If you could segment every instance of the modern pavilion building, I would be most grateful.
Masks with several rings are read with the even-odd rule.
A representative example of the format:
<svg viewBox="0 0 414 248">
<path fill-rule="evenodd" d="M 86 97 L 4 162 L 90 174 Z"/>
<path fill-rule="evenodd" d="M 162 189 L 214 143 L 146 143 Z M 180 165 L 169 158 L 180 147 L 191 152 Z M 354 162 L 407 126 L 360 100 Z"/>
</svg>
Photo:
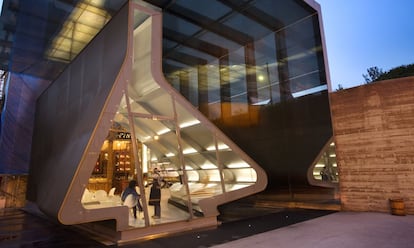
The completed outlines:
<svg viewBox="0 0 414 248">
<path fill-rule="evenodd" d="M 259 192 L 311 187 L 335 187 L 337 176 L 328 94 L 329 78 L 319 4 L 311 0 L 211 0 L 201 1 L 179 0 L 116 1 L 94 0 L 53 0 L 35 1 L 4 1 L 2 16 L 1 65 L 8 73 L 5 102 L 2 113 L 0 140 L 0 169 L 3 174 L 28 174 L 27 199 L 37 205 L 42 212 L 64 224 L 85 227 L 119 242 L 123 242 L 164 233 L 171 233 L 217 225 L 218 206 Z M 131 180 L 137 180 L 143 211 L 139 219 L 134 219 L 128 206 L 121 202 L 120 195 Z M 161 219 L 152 219 L 153 208 L 148 201 L 154 168 L 158 168 L 166 182 L 161 191 Z"/>
</svg>

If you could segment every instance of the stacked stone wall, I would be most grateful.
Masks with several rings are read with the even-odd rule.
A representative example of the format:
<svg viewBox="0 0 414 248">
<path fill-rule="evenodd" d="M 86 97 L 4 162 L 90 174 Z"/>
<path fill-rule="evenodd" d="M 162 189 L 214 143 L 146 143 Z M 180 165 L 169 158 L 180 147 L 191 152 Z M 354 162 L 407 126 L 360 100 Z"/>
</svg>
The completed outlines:
<svg viewBox="0 0 414 248">
<path fill-rule="evenodd" d="M 386 212 L 390 211 L 390 199 L 402 198 L 404 202 L 404 209 L 407 214 L 414 214 L 414 77 L 403 78 L 378 82 L 331 93 L 330 96 L 333 126 L 339 172 L 342 209 L 346 211 L 363 211 Z"/>
</svg>

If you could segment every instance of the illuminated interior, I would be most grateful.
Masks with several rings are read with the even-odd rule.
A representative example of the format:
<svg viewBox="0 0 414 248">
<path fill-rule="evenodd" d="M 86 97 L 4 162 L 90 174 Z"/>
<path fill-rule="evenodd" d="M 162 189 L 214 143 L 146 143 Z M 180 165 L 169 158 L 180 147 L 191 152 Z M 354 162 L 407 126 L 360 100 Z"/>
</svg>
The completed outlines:
<svg viewBox="0 0 414 248">
<path fill-rule="evenodd" d="M 73 59 L 62 71 L 56 66 L 57 76 L 37 100 L 31 161 L 32 165 L 28 199 L 37 203 L 41 211 L 66 225 L 84 224 L 97 229 L 98 223 L 115 231 L 115 239 L 129 239 L 149 235 L 217 225 L 218 206 L 258 193 L 266 189 L 292 189 L 306 184 L 304 174 L 332 135 L 323 48 L 317 7 L 314 1 L 192 1 L 188 0 L 166 1 L 129 1 L 118 11 L 110 12 L 112 1 L 106 1 L 104 7 L 109 13 L 117 13 L 77 56 L 73 57 L 86 35 L 81 37 L 69 22 L 63 26 L 68 27 L 61 35 L 54 43 L 54 57 L 62 61 Z M 129 208 L 120 201 L 120 195 L 132 178 L 138 181 L 137 191 L 141 195 L 144 215 L 137 219 L 131 218 Z M 154 168 L 158 168 L 167 183 L 161 190 L 161 219 L 152 219 L 153 209 L 148 200 Z M 80 22 L 81 32 L 87 31 L 81 18 L 95 12 L 85 6 L 80 13 L 69 15 L 75 6 L 74 2 L 66 12 L 71 19 Z M 98 18 L 96 24 L 105 22 L 103 18 Z M 48 63 L 40 64 L 46 71 Z M 65 55 L 59 49 L 69 49 Z M 60 5 L 69 1 L 58 1 Z"/>
<path fill-rule="evenodd" d="M 165 184 L 162 190 L 162 204 L 168 203 L 162 210 L 167 217 L 150 224 L 157 224 L 203 217 L 206 210 L 200 202 L 226 193 L 236 191 L 254 185 L 258 179 L 257 170 L 252 167 L 251 162 L 247 162 L 248 157 L 240 151 L 233 151 L 234 144 L 222 137 L 222 133 L 218 129 L 214 130 L 205 118 L 196 110 L 166 82 L 157 82 L 150 73 L 152 48 L 153 44 L 151 32 L 152 18 L 145 14 L 137 11 L 135 15 L 134 45 L 132 73 L 132 80 L 128 83 L 127 90 L 123 96 L 112 122 L 112 126 L 103 145 L 87 187 L 82 198 L 82 202 L 87 209 L 93 209 L 117 206 L 121 204 L 120 195 L 125 189 L 131 179 L 139 181 L 137 191 L 141 194 L 145 213 L 151 215 L 153 210 L 146 203 L 149 193 L 147 185 L 151 183 L 154 168 L 160 169 L 161 176 L 165 179 Z M 129 224 L 138 227 L 145 227 L 144 222 L 133 222 Z M 100 194 L 106 195 L 102 191 L 107 192 L 107 197 L 98 200 Z M 113 194 L 109 196 L 111 188 Z"/>
<path fill-rule="evenodd" d="M 339 180 L 339 174 L 336 157 L 335 148 L 335 142 L 330 142 L 322 151 L 319 157 L 317 158 L 316 163 L 311 166 L 310 169 L 311 176 L 309 180 L 311 184 L 327 187 L 334 187 L 338 184 Z"/>
</svg>

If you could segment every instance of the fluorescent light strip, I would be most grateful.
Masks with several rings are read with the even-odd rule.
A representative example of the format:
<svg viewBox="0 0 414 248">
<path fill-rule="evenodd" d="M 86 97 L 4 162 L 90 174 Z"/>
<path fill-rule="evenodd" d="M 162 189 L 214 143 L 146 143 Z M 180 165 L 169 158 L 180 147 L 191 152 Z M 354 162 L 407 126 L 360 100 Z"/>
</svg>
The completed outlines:
<svg viewBox="0 0 414 248">
<path fill-rule="evenodd" d="M 218 149 L 221 150 L 225 150 L 230 148 L 226 145 L 227 144 L 222 143 L 220 144 L 218 144 Z M 209 151 L 214 151 L 216 149 L 215 146 L 216 145 L 212 145 L 208 147 L 205 149 Z"/>
<path fill-rule="evenodd" d="M 191 154 L 198 153 L 196 152 L 198 151 L 193 148 L 188 148 L 183 150 L 183 154 Z"/>
<path fill-rule="evenodd" d="M 210 163 L 210 164 L 207 163 L 200 166 L 202 169 L 217 169 L 217 166 L 213 164 Z"/>
<path fill-rule="evenodd" d="M 200 123 L 200 121 L 195 119 L 195 120 L 190 121 L 182 123 L 181 125 L 180 123 L 180 128 L 184 128 L 196 125 Z"/>
<path fill-rule="evenodd" d="M 163 129 L 157 132 L 157 135 L 162 135 L 167 133 L 170 132 L 170 129 L 166 128 L 167 129 Z"/>
<path fill-rule="evenodd" d="M 249 168 L 250 166 L 250 165 L 244 162 L 235 162 L 237 163 L 232 163 L 227 165 L 226 167 L 229 168 L 233 169 L 234 168 Z"/>
</svg>

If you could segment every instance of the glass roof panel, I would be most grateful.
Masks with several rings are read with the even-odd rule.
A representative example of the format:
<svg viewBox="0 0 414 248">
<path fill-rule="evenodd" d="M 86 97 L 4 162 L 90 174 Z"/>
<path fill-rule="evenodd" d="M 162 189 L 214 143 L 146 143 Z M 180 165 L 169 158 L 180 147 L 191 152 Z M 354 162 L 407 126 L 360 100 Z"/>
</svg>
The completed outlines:
<svg viewBox="0 0 414 248">
<path fill-rule="evenodd" d="M 224 22 L 224 24 L 237 30 L 253 37 L 256 39 L 258 39 L 266 35 L 271 32 L 271 30 L 267 28 L 266 28 L 255 21 L 246 17 L 246 16 L 238 14 L 239 15 L 233 15 L 231 18 Z"/>
<path fill-rule="evenodd" d="M 280 21 L 286 26 L 291 24 L 313 13 L 308 11 L 296 1 L 274 0 L 263 0 L 261 1 L 255 1 L 254 6 L 270 16 L 277 17 L 279 21 Z"/>
<path fill-rule="evenodd" d="M 235 50 L 241 47 L 241 45 L 235 42 L 225 38 L 217 34 L 210 32 L 206 32 L 197 37 L 202 40 L 226 49 L 231 51 L 234 50 Z"/>
<path fill-rule="evenodd" d="M 78 54 L 84 47 L 99 31 L 109 20 L 111 17 L 107 11 L 83 2 L 77 4 L 66 21 L 62 26 L 63 27 L 51 43 L 51 45 L 46 53 L 46 57 L 53 60 L 70 60 Z M 58 50 L 67 50 L 69 55 L 70 56 L 60 56 L 66 53 L 55 52 Z M 66 38 L 65 42 L 59 42 L 63 36 Z"/>
<path fill-rule="evenodd" d="M 196 12 L 211 19 L 212 19 L 216 20 L 230 12 L 231 12 L 231 9 L 215 0 L 204 1 L 182 0 L 177 0 L 176 3 L 178 5 Z"/>
<path fill-rule="evenodd" d="M 202 30 L 201 27 L 198 26 L 184 20 L 180 18 L 175 17 L 168 13 L 164 13 L 163 16 L 163 26 L 164 28 L 168 28 L 175 31 L 186 35 L 191 36 L 198 32 Z"/>
<path fill-rule="evenodd" d="M 207 61 L 211 61 L 217 59 L 216 57 L 211 56 L 208 54 L 195 49 L 183 46 L 179 46 L 181 47 L 176 50 L 179 51 L 181 53 L 190 55 Z"/>
</svg>

